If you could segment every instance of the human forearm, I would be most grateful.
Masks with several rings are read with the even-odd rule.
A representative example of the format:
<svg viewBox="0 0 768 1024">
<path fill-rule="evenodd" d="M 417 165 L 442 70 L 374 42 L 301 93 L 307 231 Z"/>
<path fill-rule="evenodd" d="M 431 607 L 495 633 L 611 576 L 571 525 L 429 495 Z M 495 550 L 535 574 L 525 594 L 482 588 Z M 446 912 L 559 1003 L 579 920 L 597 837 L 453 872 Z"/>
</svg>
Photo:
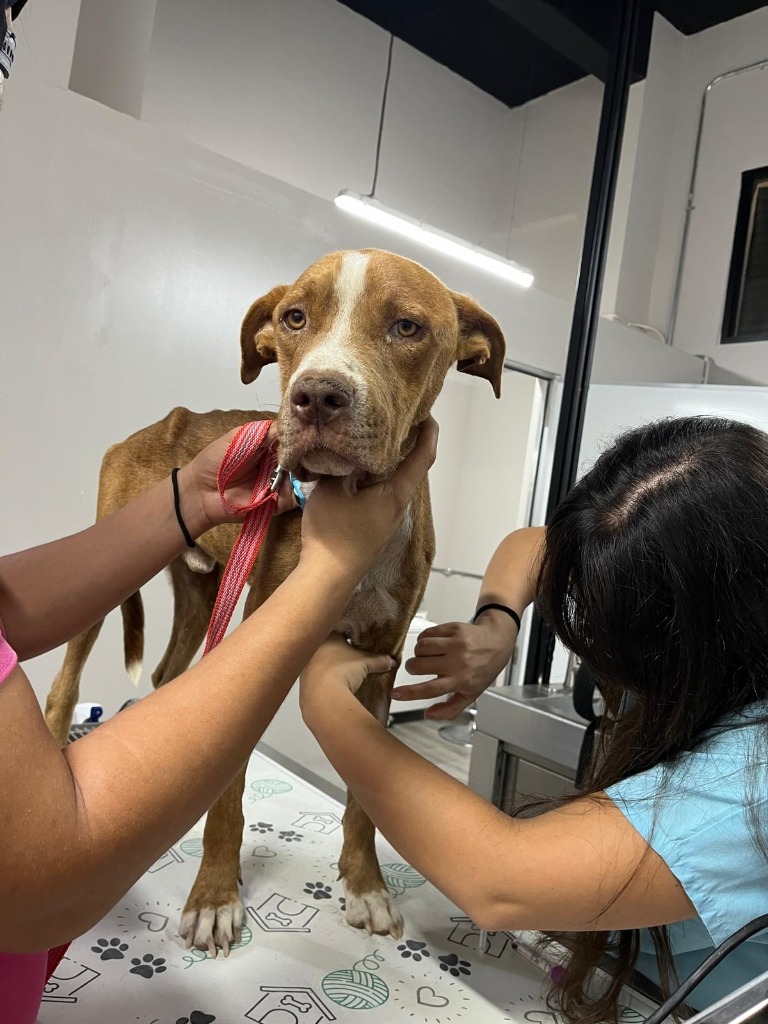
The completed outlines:
<svg viewBox="0 0 768 1024">
<path fill-rule="evenodd" d="M 23 951 L 61 942 L 92 924 L 172 842 L 208 808 L 244 762 L 307 659 L 337 623 L 354 588 L 396 530 L 434 458 L 438 430 L 432 420 L 423 425 L 413 451 L 390 478 L 351 494 L 340 479 L 320 479 L 302 517 L 300 564 L 270 599 L 199 665 L 62 753 L 48 732 L 28 680 L 18 668 L 0 688 L 0 812 L 4 832 L 0 852 L 0 949 Z M 228 440 L 224 438 L 205 449 L 191 466 L 206 458 L 207 470 L 198 493 L 216 495 L 216 472 Z M 252 473 L 245 472 L 235 491 L 233 505 L 244 506 L 253 491 Z M 211 520 L 221 511 L 217 498 L 204 518 Z"/>
<path fill-rule="evenodd" d="M 695 917 L 695 909 L 674 874 L 604 794 L 578 800 L 532 818 L 511 818 L 395 739 L 371 716 L 336 678 L 339 669 L 313 669 L 315 658 L 304 673 L 315 675 L 309 684 L 303 678 L 301 700 L 305 719 L 328 757 L 367 814 L 400 855 L 465 912 L 480 927 L 492 931 L 519 929 L 562 931 L 637 929 Z"/>
<path fill-rule="evenodd" d="M 520 825 L 393 737 L 361 705 L 349 691 L 329 685 L 328 690 L 318 684 L 309 698 L 302 692 L 302 708 L 305 720 L 333 765 L 369 816 L 398 853 L 480 925 L 494 908 L 499 842 L 511 839 Z"/>
<path fill-rule="evenodd" d="M 503 539 L 492 556 L 484 575 L 477 604 L 478 608 L 490 603 L 504 604 L 521 615 L 535 597 L 535 575 L 538 551 L 543 541 L 545 531 L 544 527 L 529 527 L 515 531 Z M 500 642 L 506 645 L 511 640 L 513 646 L 518 631 L 509 616 L 495 609 L 482 614 L 476 622 L 489 625 L 499 633 Z"/>
<path fill-rule="evenodd" d="M 127 506 L 86 530 L 60 540 L 0 558 L 0 613 L 8 639 L 22 660 L 56 647 L 84 630 L 129 596 L 183 551 L 186 545 L 175 516 L 171 480 L 165 479 Z M 185 469 L 179 475 L 185 521 L 193 537 L 199 536 L 208 526 L 199 502 L 185 499 L 187 494 Z"/>
<path fill-rule="evenodd" d="M 425 682 L 395 688 L 392 695 L 397 700 L 428 699 L 450 694 L 448 701 L 434 704 L 425 713 L 431 719 L 451 719 L 464 710 L 503 672 L 513 653 L 518 633 L 517 623 L 506 611 L 492 608 L 481 613 L 474 623 L 450 622 L 428 628 L 420 634 L 413 657 L 406 662 L 405 669 L 412 675 L 431 675 L 436 677 Z M 490 603 L 504 605 L 520 615 L 533 599 L 538 552 L 543 536 L 543 528 L 527 528 L 513 532 L 501 542 L 487 567 L 477 604 L 478 609 Z"/>
<path fill-rule="evenodd" d="M 69 748 L 64 757 L 42 732 L 31 759 L 28 731 L 15 756 L 20 768 L 27 760 L 27 790 L 38 794 L 31 821 L 26 798 L 14 809 L 5 807 L 4 820 L 14 823 L 19 835 L 5 830 L 6 849 L 25 850 L 24 858 L 15 857 L 2 868 L 5 879 L 14 877 L 13 889 L 2 896 L 12 931 L 0 924 L 0 948 L 24 950 L 64 941 L 91 926 L 169 846 L 193 824 L 215 800 L 247 758 L 307 659 L 336 622 L 356 580 L 317 560 L 301 566 L 270 599 L 199 665 Z M 5 719 L 6 756 L 13 758 L 13 736 L 24 736 L 23 723 Z"/>
</svg>

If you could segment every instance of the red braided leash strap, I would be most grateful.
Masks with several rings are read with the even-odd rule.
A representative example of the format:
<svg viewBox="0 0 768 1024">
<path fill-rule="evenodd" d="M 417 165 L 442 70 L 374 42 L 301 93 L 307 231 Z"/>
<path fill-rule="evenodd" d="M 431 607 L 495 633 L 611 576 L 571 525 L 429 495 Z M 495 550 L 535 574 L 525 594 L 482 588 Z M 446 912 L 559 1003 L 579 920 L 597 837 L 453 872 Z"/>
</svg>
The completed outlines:
<svg viewBox="0 0 768 1024">
<path fill-rule="evenodd" d="M 257 468 L 257 477 L 250 501 L 246 506 L 234 506 L 223 496 L 226 489 L 242 468 L 264 444 L 272 421 L 265 420 L 246 423 L 233 439 L 219 469 L 217 483 L 220 498 L 226 511 L 232 514 L 245 513 L 241 531 L 233 548 L 224 572 L 209 626 L 203 656 L 219 644 L 223 638 L 239 598 L 252 569 L 276 507 L 278 490 L 270 490 L 271 481 L 277 465 L 277 455 L 272 447 L 266 449 Z"/>
</svg>

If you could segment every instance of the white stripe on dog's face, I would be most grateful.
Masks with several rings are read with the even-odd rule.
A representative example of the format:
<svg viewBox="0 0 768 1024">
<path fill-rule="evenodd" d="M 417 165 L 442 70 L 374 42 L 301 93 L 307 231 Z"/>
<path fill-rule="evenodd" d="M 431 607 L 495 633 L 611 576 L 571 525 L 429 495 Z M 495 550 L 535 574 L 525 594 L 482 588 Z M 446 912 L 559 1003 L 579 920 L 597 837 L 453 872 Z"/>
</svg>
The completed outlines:
<svg viewBox="0 0 768 1024">
<path fill-rule="evenodd" d="M 351 250 L 343 255 L 339 272 L 334 283 L 334 288 L 338 301 L 338 311 L 323 341 L 309 352 L 294 371 L 286 390 L 289 395 L 293 384 L 311 370 L 331 371 L 336 370 L 352 381 L 359 395 L 365 396 L 366 380 L 350 354 L 349 342 L 353 312 L 363 294 L 365 277 L 369 255 Z"/>
</svg>

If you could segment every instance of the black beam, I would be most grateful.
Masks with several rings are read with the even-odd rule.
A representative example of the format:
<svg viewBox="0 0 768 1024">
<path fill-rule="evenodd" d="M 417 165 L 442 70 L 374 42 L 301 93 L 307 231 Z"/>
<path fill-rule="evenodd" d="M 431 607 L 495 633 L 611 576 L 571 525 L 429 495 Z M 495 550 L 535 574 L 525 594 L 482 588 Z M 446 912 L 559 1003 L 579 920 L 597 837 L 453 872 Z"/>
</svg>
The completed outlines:
<svg viewBox="0 0 768 1024">
<path fill-rule="evenodd" d="M 642 0 L 622 0 L 617 17 L 616 36 L 604 91 L 576 296 L 563 384 L 562 406 L 556 436 L 552 473 L 547 508 L 547 521 L 575 482 L 599 313 L 599 307 L 629 91 L 631 82 Z M 536 611 L 532 623 L 524 680 L 525 684 L 546 685 L 549 681 L 554 643 L 553 635 Z"/>
<path fill-rule="evenodd" d="M 609 71 L 609 55 L 606 48 L 543 0 L 488 0 L 488 2 L 517 23 L 521 27 L 573 64 L 605 83 Z"/>
</svg>

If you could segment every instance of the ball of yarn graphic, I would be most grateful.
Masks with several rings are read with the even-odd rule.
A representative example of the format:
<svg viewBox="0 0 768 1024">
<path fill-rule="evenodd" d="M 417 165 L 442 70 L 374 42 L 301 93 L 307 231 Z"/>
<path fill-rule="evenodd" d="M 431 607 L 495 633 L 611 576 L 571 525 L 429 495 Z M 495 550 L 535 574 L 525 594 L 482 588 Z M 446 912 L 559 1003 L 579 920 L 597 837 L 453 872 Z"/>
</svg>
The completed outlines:
<svg viewBox="0 0 768 1024">
<path fill-rule="evenodd" d="M 253 799 L 260 800 L 276 795 L 286 793 L 292 790 L 292 785 L 282 780 L 266 779 L 260 779 L 252 782 L 250 786 L 253 794 Z"/>
<path fill-rule="evenodd" d="M 203 857 L 203 841 L 202 837 L 195 837 L 183 840 L 180 844 L 180 850 L 188 856 L 197 857 Z"/>
<path fill-rule="evenodd" d="M 389 999 L 389 989 L 385 982 L 379 977 L 368 972 L 351 969 L 340 969 L 326 976 L 322 982 L 322 990 L 334 1003 L 348 1009 L 373 1009 L 381 1006 Z"/>
<path fill-rule="evenodd" d="M 381 869 L 384 880 L 391 892 L 395 895 L 400 895 L 410 888 L 418 887 L 426 883 L 426 878 L 409 865 L 404 863 L 390 863 L 381 865 Z"/>
<path fill-rule="evenodd" d="M 253 938 L 253 934 L 248 925 L 244 924 L 241 928 L 241 938 L 239 942 L 233 942 L 230 947 L 230 951 L 234 951 L 240 949 L 249 944 Z M 204 959 L 213 959 L 212 954 L 207 949 L 204 953 Z"/>
</svg>

